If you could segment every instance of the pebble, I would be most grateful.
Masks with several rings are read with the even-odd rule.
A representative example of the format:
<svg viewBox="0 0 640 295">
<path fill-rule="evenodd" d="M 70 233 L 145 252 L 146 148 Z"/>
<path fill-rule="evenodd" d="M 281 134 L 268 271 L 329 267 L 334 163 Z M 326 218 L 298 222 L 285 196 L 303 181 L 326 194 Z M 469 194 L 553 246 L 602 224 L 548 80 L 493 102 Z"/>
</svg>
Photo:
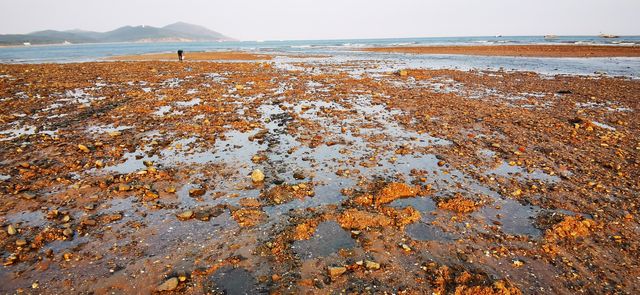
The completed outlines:
<svg viewBox="0 0 640 295">
<path fill-rule="evenodd" d="M 343 274 L 347 271 L 346 267 L 340 266 L 338 267 L 328 267 L 328 272 L 329 276 L 334 277 L 335 277 L 339 276 Z"/>
<path fill-rule="evenodd" d="M 150 191 L 146 191 L 144 196 L 145 198 L 145 200 L 154 200 L 159 198 L 159 196 L 158 194 L 154 192 L 149 190 Z"/>
<path fill-rule="evenodd" d="M 524 264 L 524 262 L 520 260 L 513 260 L 513 266 L 517 268 L 520 267 L 522 267 Z"/>
<path fill-rule="evenodd" d="M 24 239 L 20 239 L 16 240 L 15 244 L 20 247 L 26 245 L 27 243 L 28 242 Z"/>
<path fill-rule="evenodd" d="M 78 144 L 78 148 L 82 151 L 86 153 L 90 152 L 89 148 L 87 146 L 80 144 Z"/>
<path fill-rule="evenodd" d="M 178 215 L 177 217 L 182 220 L 187 220 L 192 218 L 194 214 L 194 212 L 190 210 L 186 211 L 185 211 L 179 214 Z"/>
<path fill-rule="evenodd" d="M 175 277 L 173 277 L 167 280 L 157 287 L 157 291 L 171 291 L 176 289 L 179 283 L 179 279 Z"/>
<path fill-rule="evenodd" d="M 294 179 L 299 180 L 305 179 L 305 177 L 303 173 L 299 171 L 295 171 L 293 175 Z"/>
<path fill-rule="evenodd" d="M 127 191 L 131 190 L 131 186 L 124 184 L 120 184 L 118 188 L 118 191 Z"/>
<path fill-rule="evenodd" d="M 365 260 L 365 267 L 370 270 L 376 270 L 380 269 L 380 264 L 376 262 L 367 260 L 366 262 Z"/>
<path fill-rule="evenodd" d="M 23 198 L 27 200 L 31 200 L 35 199 L 36 195 L 34 193 L 28 192 L 26 192 L 21 195 L 22 197 Z"/>
<path fill-rule="evenodd" d="M 180 282 L 183 282 L 187 280 L 187 278 L 188 278 L 186 273 L 182 272 L 178 274 L 178 278 Z"/>
<path fill-rule="evenodd" d="M 72 237 L 73 235 L 73 230 L 69 228 L 68 228 L 63 231 L 63 235 L 66 237 Z"/>
<path fill-rule="evenodd" d="M 259 169 L 255 169 L 251 174 L 251 177 L 252 181 L 257 183 L 260 182 L 264 181 L 265 177 L 264 173 L 260 170 Z"/>
<path fill-rule="evenodd" d="M 189 190 L 189 196 L 192 197 L 197 197 L 201 196 L 205 194 L 206 190 L 202 188 L 194 188 Z"/>
<path fill-rule="evenodd" d="M 84 221 L 81 223 L 87 226 L 94 226 L 98 223 L 94 220 L 92 219 L 88 219 Z"/>
<path fill-rule="evenodd" d="M 9 225 L 7 228 L 7 232 L 9 235 L 13 235 L 17 234 L 17 230 L 16 229 L 13 225 Z"/>
</svg>

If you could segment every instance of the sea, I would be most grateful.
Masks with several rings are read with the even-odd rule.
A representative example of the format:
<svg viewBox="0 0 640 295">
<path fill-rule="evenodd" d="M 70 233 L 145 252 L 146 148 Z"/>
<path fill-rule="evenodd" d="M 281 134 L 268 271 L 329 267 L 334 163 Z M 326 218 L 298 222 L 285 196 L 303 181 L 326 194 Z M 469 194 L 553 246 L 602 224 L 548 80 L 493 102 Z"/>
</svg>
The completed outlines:
<svg viewBox="0 0 640 295">
<path fill-rule="evenodd" d="M 97 61 L 116 56 L 152 53 L 175 52 L 179 49 L 190 52 L 236 50 L 260 53 L 278 53 L 331 55 L 333 61 L 374 60 L 391 60 L 396 67 L 408 67 L 438 69 L 444 68 L 465 70 L 476 69 L 531 71 L 549 74 L 569 74 L 622 76 L 637 78 L 640 74 L 640 58 L 542 58 L 520 57 L 491 57 L 448 55 L 419 55 L 363 52 L 359 49 L 366 47 L 448 45 L 489 45 L 500 44 L 509 45 L 552 44 L 569 44 L 627 46 L 640 46 L 640 36 L 621 36 L 617 38 L 605 38 L 598 36 L 491 36 L 487 37 L 451 37 L 324 40 L 264 41 L 208 42 L 152 43 L 112 43 L 43 45 L 0 47 L 0 63 L 64 63 Z"/>
</svg>

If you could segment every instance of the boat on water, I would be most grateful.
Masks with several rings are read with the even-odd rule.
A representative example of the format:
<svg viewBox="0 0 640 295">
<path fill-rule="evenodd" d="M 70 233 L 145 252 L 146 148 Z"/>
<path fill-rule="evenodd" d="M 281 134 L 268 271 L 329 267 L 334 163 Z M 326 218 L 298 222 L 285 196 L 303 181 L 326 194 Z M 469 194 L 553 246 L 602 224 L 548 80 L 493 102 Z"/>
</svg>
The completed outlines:
<svg viewBox="0 0 640 295">
<path fill-rule="evenodd" d="M 556 35 L 545 35 L 544 38 L 547 39 L 556 39 L 559 37 Z"/>
<path fill-rule="evenodd" d="M 29 42 L 24 42 L 23 45 L 26 46 L 31 46 L 31 43 Z"/>
<path fill-rule="evenodd" d="M 619 36 L 610 34 L 602 34 L 600 35 L 599 36 L 599 37 L 604 38 L 619 38 Z"/>
</svg>

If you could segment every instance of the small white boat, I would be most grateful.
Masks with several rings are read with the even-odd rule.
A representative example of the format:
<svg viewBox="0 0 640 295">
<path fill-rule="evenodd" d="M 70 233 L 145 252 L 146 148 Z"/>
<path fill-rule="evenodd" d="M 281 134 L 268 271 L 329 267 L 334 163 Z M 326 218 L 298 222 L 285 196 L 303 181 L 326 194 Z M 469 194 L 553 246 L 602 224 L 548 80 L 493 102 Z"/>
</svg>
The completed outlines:
<svg viewBox="0 0 640 295">
<path fill-rule="evenodd" d="M 31 46 L 31 43 L 29 42 L 24 42 L 23 45 L 26 46 Z"/>
</svg>

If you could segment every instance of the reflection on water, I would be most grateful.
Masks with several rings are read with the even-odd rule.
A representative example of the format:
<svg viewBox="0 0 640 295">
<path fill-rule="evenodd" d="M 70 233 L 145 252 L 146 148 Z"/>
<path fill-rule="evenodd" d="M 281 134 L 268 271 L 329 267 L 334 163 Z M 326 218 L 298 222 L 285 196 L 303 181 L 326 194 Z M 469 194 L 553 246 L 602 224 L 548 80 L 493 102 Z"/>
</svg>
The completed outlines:
<svg viewBox="0 0 640 295">
<path fill-rule="evenodd" d="M 299 256 L 304 259 L 308 259 L 327 256 L 337 252 L 341 249 L 348 249 L 353 248 L 356 244 L 354 240 L 351 237 L 350 233 L 341 228 L 338 223 L 331 221 L 319 223 L 313 236 L 309 240 L 295 241 L 292 248 L 296 253 Z"/>
</svg>

